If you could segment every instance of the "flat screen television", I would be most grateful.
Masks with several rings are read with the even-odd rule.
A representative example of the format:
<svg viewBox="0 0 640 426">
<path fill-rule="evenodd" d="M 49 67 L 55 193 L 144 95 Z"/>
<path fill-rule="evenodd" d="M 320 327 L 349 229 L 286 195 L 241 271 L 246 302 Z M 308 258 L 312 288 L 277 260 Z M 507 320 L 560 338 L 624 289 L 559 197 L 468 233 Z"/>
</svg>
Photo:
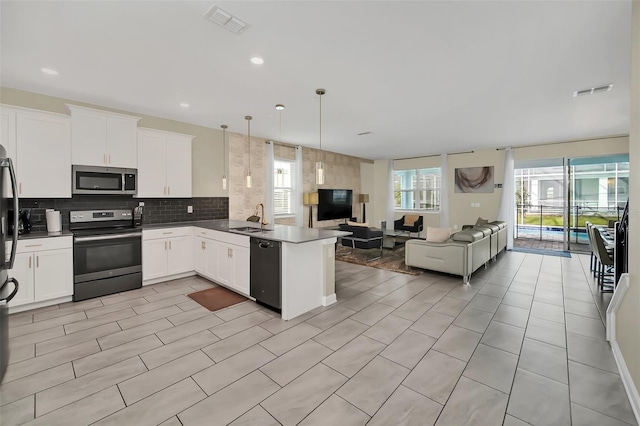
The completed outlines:
<svg viewBox="0 0 640 426">
<path fill-rule="evenodd" d="M 352 217 L 352 190 L 348 189 L 318 189 L 318 201 L 317 220 L 319 221 L 339 219 L 347 218 L 348 219 Z"/>
</svg>

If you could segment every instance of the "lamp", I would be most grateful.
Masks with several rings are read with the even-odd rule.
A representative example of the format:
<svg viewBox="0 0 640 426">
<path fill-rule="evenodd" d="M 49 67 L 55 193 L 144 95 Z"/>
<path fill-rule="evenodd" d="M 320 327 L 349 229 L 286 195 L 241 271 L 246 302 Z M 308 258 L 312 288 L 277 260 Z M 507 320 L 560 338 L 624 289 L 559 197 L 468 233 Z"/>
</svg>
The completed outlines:
<svg viewBox="0 0 640 426">
<path fill-rule="evenodd" d="M 227 190 L 227 184 L 226 163 L 226 129 L 229 127 L 226 125 L 220 125 L 223 130 L 223 169 L 222 182 L 222 186 L 223 190 Z"/>
<path fill-rule="evenodd" d="M 282 104 L 276 104 L 274 108 L 278 111 L 279 119 L 279 142 L 282 143 L 282 112 L 286 107 Z M 284 186 L 284 173 L 282 168 L 278 168 L 276 171 L 276 186 Z"/>
<path fill-rule="evenodd" d="M 320 88 L 316 90 L 316 94 L 319 95 L 320 101 L 319 137 L 319 161 L 316 161 L 315 169 L 316 181 L 316 185 L 323 185 L 325 182 L 325 174 L 324 167 L 322 161 L 322 96 L 326 93 L 325 89 Z"/>
<path fill-rule="evenodd" d="M 361 202 L 363 206 L 362 213 L 363 211 L 363 223 L 367 222 L 366 221 L 366 207 L 365 203 L 368 203 L 369 201 L 369 194 L 359 194 L 359 202 Z"/>
<path fill-rule="evenodd" d="M 311 192 L 309 193 L 304 193 L 303 196 L 303 204 L 309 206 L 309 228 L 312 228 L 312 221 L 313 207 L 314 205 L 318 205 L 318 193 L 316 192 Z"/>
<path fill-rule="evenodd" d="M 252 116 L 245 116 L 246 121 L 247 119 L 248 129 L 248 146 L 249 144 L 248 151 L 249 155 L 248 164 L 248 168 L 245 175 L 246 182 L 246 186 L 247 188 L 251 188 L 252 187 L 251 166 L 251 149 L 250 128 L 250 121 L 252 120 Z"/>
</svg>

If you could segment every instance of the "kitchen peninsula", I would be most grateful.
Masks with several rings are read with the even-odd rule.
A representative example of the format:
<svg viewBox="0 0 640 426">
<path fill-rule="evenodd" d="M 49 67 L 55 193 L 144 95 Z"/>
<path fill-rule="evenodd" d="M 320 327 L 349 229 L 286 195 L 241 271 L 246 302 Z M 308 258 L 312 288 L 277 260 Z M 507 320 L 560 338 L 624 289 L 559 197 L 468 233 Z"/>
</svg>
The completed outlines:
<svg viewBox="0 0 640 426">
<path fill-rule="evenodd" d="M 345 236 L 348 232 L 280 225 L 269 225 L 261 229 L 258 223 L 232 220 L 201 221 L 143 225 L 143 285 L 147 285 L 196 274 L 246 296 L 251 296 L 250 283 L 258 281 L 260 276 L 250 277 L 250 237 L 281 243 L 280 265 L 274 264 L 272 273 L 277 274 L 281 270 L 281 316 L 287 321 L 322 305 L 330 305 L 336 301 L 335 288 L 335 244 L 338 237 Z"/>
</svg>

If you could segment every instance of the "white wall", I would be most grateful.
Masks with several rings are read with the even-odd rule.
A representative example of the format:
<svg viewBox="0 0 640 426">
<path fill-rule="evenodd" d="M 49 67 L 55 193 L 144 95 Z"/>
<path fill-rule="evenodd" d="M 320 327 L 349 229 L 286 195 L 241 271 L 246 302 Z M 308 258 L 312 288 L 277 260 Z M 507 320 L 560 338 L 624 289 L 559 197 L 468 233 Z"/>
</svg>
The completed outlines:
<svg viewBox="0 0 640 426">
<path fill-rule="evenodd" d="M 456 168 L 467 167 L 494 166 L 494 184 L 503 183 L 504 165 L 504 149 L 489 149 L 465 153 L 448 155 L 449 167 L 449 196 L 450 208 L 449 223 L 454 229 L 466 224 L 474 224 L 479 216 L 494 221 L 497 216 L 501 199 L 502 189 L 496 188 L 493 193 L 481 194 L 455 193 L 454 176 Z M 625 154 L 630 152 L 629 137 L 624 136 L 583 141 L 566 142 L 514 148 L 514 159 L 519 160 L 598 156 L 616 154 Z M 362 171 L 362 181 L 375 182 L 375 197 L 372 201 L 375 210 L 374 221 L 368 220 L 372 224 L 376 224 L 385 219 L 387 160 L 376 160 L 373 167 Z M 394 160 L 394 169 L 400 169 L 441 167 L 441 156 L 431 156 L 410 159 Z M 425 226 L 439 226 L 439 213 L 424 212 L 423 214 Z M 394 217 L 399 218 L 407 212 L 397 211 Z M 478 207 L 471 207 L 472 203 L 481 205 Z"/>
<path fill-rule="evenodd" d="M 638 260 L 640 256 L 640 149 L 640 2 L 634 0 L 632 8 L 632 50 L 630 132 L 629 141 L 630 173 L 630 219 L 629 232 L 631 237 L 629 247 L 629 288 L 617 313 L 616 324 L 616 337 L 626 364 L 636 388 L 640 392 L 640 264 Z"/>
</svg>

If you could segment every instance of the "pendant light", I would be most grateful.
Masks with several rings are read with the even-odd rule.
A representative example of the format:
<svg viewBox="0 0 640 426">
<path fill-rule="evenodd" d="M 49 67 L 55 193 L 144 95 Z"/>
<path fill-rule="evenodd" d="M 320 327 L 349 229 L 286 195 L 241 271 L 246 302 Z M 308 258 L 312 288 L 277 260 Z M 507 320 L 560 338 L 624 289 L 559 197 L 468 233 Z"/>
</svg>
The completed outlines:
<svg viewBox="0 0 640 426">
<path fill-rule="evenodd" d="M 279 118 L 279 142 L 282 143 L 282 112 L 286 107 L 282 104 L 276 104 L 275 108 L 278 112 Z M 284 186 L 284 174 L 282 168 L 278 168 L 276 171 L 276 186 Z"/>
<path fill-rule="evenodd" d="M 248 164 L 248 168 L 245 175 L 246 184 L 246 188 L 250 188 L 252 187 L 251 164 L 251 148 L 250 125 L 250 121 L 252 120 L 252 116 L 245 116 L 246 121 L 247 119 L 248 131 L 248 145 L 249 145 L 248 149 L 249 157 Z"/>
<path fill-rule="evenodd" d="M 227 189 L 227 183 L 226 162 L 226 129 L 229 127 L 226 125 L 220 125 L 223 130 L 223 162 L 222 188 L 225 190 Z"/>
<path fill-rule="evenodd" d="M 320 111 L 319 141 L 319 152 L 318 156 L 320 160 L 316 161 L 315 169 L 316 185 L 323 185 L 325 182 L 325 175 L 324 166 L 322 162 L 322 96 L 326 93 L 325 89 L 320 88 L 316 90 L 316 94 L 319 95 L 320 101 Z"/>
</svg>

